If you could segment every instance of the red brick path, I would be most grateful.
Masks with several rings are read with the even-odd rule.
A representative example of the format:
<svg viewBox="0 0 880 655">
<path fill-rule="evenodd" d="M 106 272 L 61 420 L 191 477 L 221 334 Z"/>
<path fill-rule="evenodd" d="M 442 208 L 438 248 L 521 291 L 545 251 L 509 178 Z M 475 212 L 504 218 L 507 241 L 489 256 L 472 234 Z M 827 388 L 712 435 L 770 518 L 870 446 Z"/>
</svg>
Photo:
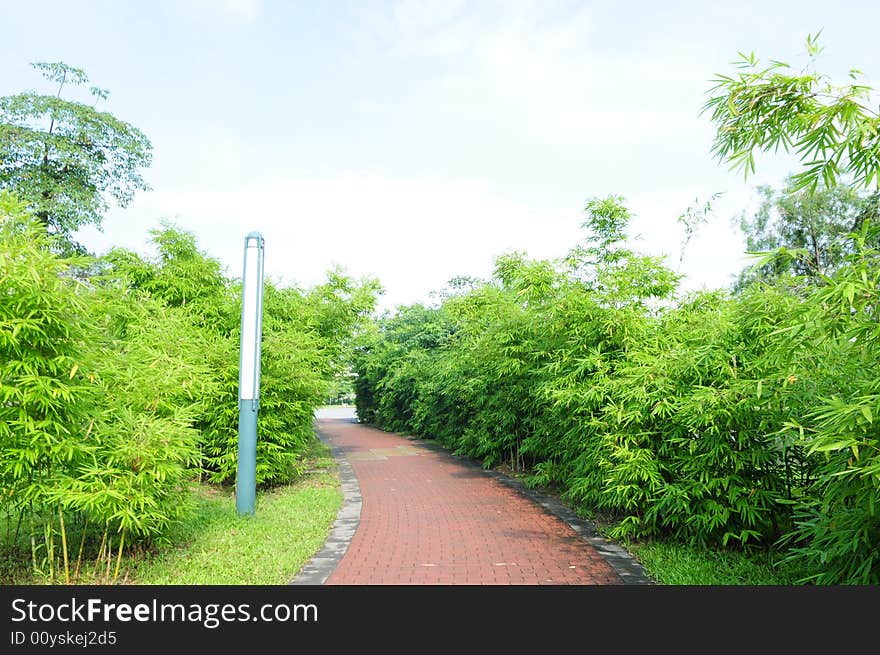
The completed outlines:
<svg viewBox="0 0 880 655">
<path fill-rule="evenodd" d="M 363 501 L 360 521 L 351 544 L 325 584 L 497 584 L 501 585 L 620 584 L 621 580 L 612 567 L 566 523 L 502 483 L 446 454 L 421 446 L 419 442 L 346 421 L 320 419 L 317 428 L 327 441 L 342 449 L 359 482 Z"/>
</svg>

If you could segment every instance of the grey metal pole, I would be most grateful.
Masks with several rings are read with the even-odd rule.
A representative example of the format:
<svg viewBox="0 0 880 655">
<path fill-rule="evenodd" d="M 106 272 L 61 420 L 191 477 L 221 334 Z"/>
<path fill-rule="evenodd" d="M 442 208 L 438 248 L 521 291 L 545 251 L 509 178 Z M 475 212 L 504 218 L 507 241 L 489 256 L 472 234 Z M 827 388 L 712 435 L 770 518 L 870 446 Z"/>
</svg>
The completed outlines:
<svg viewBox="0 0 880 655">
<path fill-rule="evenodd" d="M 257 418 L 258 412 L 255 406 L 255 401 L 239 400 L 239 426 L 238 463 L 236 487 L 236 509 L 239 514 L 255 514 L 256 463 Z"/>
<path fill-rule="evenodd" d="M 242 284 L 242 309 L 240 351 L 238 464 L 236 482 L 236 509 L 239 514 L 255 514 L 257 426 L 258 422 L 263 284 L 264 240 L 259 232 L 251 232 L 245 238 L 244 258 Z"/>
</svg>

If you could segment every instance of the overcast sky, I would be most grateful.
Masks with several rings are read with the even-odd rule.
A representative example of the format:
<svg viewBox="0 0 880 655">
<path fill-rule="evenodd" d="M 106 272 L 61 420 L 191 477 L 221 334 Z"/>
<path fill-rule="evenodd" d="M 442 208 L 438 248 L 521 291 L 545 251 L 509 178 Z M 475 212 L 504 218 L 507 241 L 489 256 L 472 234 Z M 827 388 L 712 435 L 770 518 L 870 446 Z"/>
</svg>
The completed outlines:
<svg viewBox="0 0 880 655">
<path fill-rule="evenodd" d="M 0 96 L 28 89 L 52 92 L 28 63 L 57 60 L 86 70 L 92 84 L 111 90 L 103 108 L 142 130 L 154 144 L 154 161 L 146 176 L 153 189 L 106 216 L 103 232 L 83 229 L 79 239 L 99 254 L 115 244 L 149 254 L 149 231 L 164 219 L 196 234 L 201 248 L 222 262 L 231 276 L 240 276 L 244 234 L 256 229 L 266 237 L 266 273 L 279 283 L 307 286 L 320 282 L 328 268 L 339 263 L 351 276 L 377 276 L 386 289 L 381 307 L 426 300 L 454 275 L 488 276 L 496 255 L 520 249 L 535 257 L 562 257 L 582 236 L 583 208 L 588 198 L 620 193 L 636 216 L 633 227 L 642 251 L 668 255 L 676 268 L 683 233 L 675 218 L 696 201 L 723 191 L 711 221 L 689 245 L 682 268 L 688 288 L 725 286 L 744 263 L 743 242 L 730 220 L 753 204 L 755 184 L 779 184 L 792 165 L 782 157 L 760 158 L 756 176 L 746 181 L 711 158 L 712 125 L 700 112 L 715 73 L 729 72 L 738 50 L 802 65 L 805 35 L 823 30 L 820 69 L 842 79 L 850 68 L 860 68 L 874 87 L 880 74 L 880 2 L 516 2 L 389 2 L 249 0 L 45 1 L 0 0 Z"/>
</svg>

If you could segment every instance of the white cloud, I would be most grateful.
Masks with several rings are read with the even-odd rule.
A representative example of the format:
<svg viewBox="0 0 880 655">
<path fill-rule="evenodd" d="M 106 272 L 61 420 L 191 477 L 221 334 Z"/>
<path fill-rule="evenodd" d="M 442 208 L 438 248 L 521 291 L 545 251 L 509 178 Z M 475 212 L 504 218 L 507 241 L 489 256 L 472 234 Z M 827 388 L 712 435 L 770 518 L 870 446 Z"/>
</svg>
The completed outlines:
<svg viewBox="0 0 880 655">
<path fill-rule="evenodd" d="M 250 230 L 259 230 L 266 239 L 266 274 L 281 283 L 309 286 L 319 283 L 327 270 L 338 263 L 352 276 L 376 276 L 386 288 L 381 307 L 430 301 L 430 294 L 456 275 L 490 276 L 495 256 L 518 249 L 535 258 L 561 257 L 584 236 L 582 206 L 559 210 L 513 200 L 484 181 L 462 179 L 400 179 L 355 172 L 323 178 L 284 177 L 251 185 L 179 190 L 159 190 L 140 196 L 128 210 L 108 215 L 104 235 L 88 228 L 79 234 L 86 245 L 100 252 L 114 244 L 147 253 L 148 233 L 163 217 L 198 235 L 200 247 L 221 261 L 232 278 L 240 275 L 243 239 Z M 731 224 L 731 218 L 749 204 L 748 194 L 742 190 L 715 201 L 713 215 L 688 245 L 682 267 L 684 289 L 725 287 L 746 262 L 742 238 Z M 625 202 L 634 215 L 630 234 L 640 237 L 632 243 L 638 251 L 667 257 L 667 266 L 677 268 L 683 231 L 675 219 L 693 199 L 708 200 L 697 187 L 684 187 L 634 195 Z"/>
<path fill-rule="evenodd" d="M 244 235 L 258 229 L 266 239 L 266 273 L 284 283 L 309 286 L 321 281 L 325 270 L 339 263 L 353 276 L 376 276 L 387 287 L 383 306 L 429 300 L 429 292 L 440 289 L 451 278 L 458 275 L 489 276 L 496 256 L 512 250 L 524 250 L 534 257 L 563 256 L 579 237 L 579 208 L 564 212 L 547 211 L 510 200 L 480 181 L 396 179 L 366 174 L 350 173 L 331 178 L 288 178 L 224 190 L 156 191 L 142 196 L 121 216 L 108 216 L 104 235 L 85 229 L 80 236 L 87 245 L 99 251 L 114 244 L 145 252 L 149 229 L 158 225 L 159 217 L 172 218 L 180 227 L 197 233 L 202 248 L 223 262 L 231 276 L 238 276 Z"/>
<path fill-rule="evenodd" d="M 259 13 L 260 7 L 260 0 L 223 0 L 222 6 L 225 13 L 229 16 L 249 22 L 255 20 Z"/>
<path fill-rule="evenodd" d="M 355 36 L 361 48 L 375 48 L 402 56 L 442 56 L 455 54 L 467 49 L 479 28 L 473 18 L 462 11 L 466 2 L 455 0 L 427 2 L 412 0 L 401 0 L 385 11 L 367 10 L 363 16 L 364 26 Z"/>
<path fill-rule="evenodd" d="M 646 58 L 643 51 L 629 55 L 620 50 L 612 54 L 596 45 L 601 30 L 606 28 L 591 6 L 564 5 L 561 11 L 546 3 L 504 3 L 486 17 L 475 11 L 461 12 L 459 3 L 430 5 L 428 10 L 418 11 L 424 5 L 402 2 L 383 12 L 374 11 L 366 16 L 359 48 L 397 55 L 402 60 L 443 60 L 438 72 L 426 75 L 404 100 L 406 110 L 455 120 L 516 136 L 519 140 L 572 152 L 576 149 L 656 145 L 692 131 L 703 99 L 707 46 L 658 41 L 656 56 Z M 401 99 L 393 99 L 399 110 Z"/>
<path fill-rule="evenodd" d="M 741 239 L 729 219 L 747 204 L 749 186 L 731 184 L 710 157 L 711 126 L 697 118 L 709 74 L 702 68 L 718 56 L 709 40 L 672 42 L 657 34 L 638 51 L 597 45 L 608 27 L 593 5 L 528 3 L 488 5 L 401 2 L 378 11 L 373 4 L 362 14 L 353 54 L 363 57 L 365 76 L 382 69 L 379 95 L 373 87 L 351 101 L 360 108 L 436 127 L 437 144 L 461 149 L 462 158 L 481 158 L 478 170 L 444 178 L 436 169 L 419 178 L 405 175 L 410 161 L 376 157 L 385 173 L 340 170 L 305 176 L 309 161 L 290 162 L 270 180 L 259 179 L 280 144 L 252 143 L 235 128 L 208 125 L 182 142 L 157 144 L 156 170 L 162 174 L 154 192 L 139 196 L 130 209 L 108 216 L 106 236 L 93 233 L 85 241 L 97 250 L 111 243 L 142 250 L 149 230 L 164 216 L 197 234 L 202 247 L 225 263 L 231 276 L 239 273 L 243 236 L 257 229 L 267 238 L 267 273 L 283 282 L 310 285 L 320 281 L 326 268 L 341 263 L 351 275 L 376 275 L 388 290 L 383 306 L 425 300 L 455 275 L 488 276 L 495 256 L 517 248 L 534 257 L 560 257 L 581 238 L 582 202 L 589 195 L 621 192 L 636 215 L 632 230 L 644 236 L 639 248 L 655 254 L 668 254 L 670 266 L 677 266 L 682 231 L 675 219 L 695 197 L 705 200 L 714 191 L 728 191 L 712 219 L 690 243 L 682 267 L 688 288 L 725 286 L 744 261 Z M 252 19 L 260 12 L 256 0 L 210 5 Z M 418 157 L 423 155 L 393 141 L 419 132 L 403 128 L 399 135 L 389 128 L 390 151 Z M 523 157 L 515 177 L 505 178 L 508 156 Z M 520 188 L 516 181 L 529 178 L 534 169 L 535 189 Z M 432 170 L 422 160 L 418 170 Z M 394 83 L 400 73 L 406 84 Z"/>
<path fill-rule="evenodd" d="M 259 16 L 261 9 L 261 0 L 178 0 L 178 7 L 180 11 L 189 17 L 204 20 L 220 19 L 240 23 L 252 23 Z"/>
</svg>

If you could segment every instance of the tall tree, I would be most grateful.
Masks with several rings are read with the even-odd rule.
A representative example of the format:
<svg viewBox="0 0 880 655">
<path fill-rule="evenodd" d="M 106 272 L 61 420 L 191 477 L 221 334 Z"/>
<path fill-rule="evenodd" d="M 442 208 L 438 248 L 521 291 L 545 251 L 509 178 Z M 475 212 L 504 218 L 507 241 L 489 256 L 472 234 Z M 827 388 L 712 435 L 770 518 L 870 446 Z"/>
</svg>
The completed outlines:
<svg viewBox="0 0 880 655">
<path fill-rule="evenodd" d="M 110 197 L 123 207 L 131 201 L 137 191 L 150 189 L 141 173 L 151 162 L 151 144 L 145 135 L 135 127 L 96 107 L 61 97 L 68 87 L 86 85 L 89 81 L 84 71 L 61 62 L 31 64 L 49 81 L 58 85 L 54 96 L 28 91 L 12 96 L 0 97 L 0 189 L 10 189 L 24 201 L 50 234 L 56 234 L 72 244 L 72 234 L 87 223 L 100 227 Z M 96 104 L 109 96 L 108 90 L 90 86 L 89 91 Z"/>
<path fill-rule="evenodd" d="M 789 274 L 818 281 L 823 275 L 831 274 L 844 262 L 846 254 L 851 251 L 853 243 L 848 235 L 858 231 L 863 221 L 876 218 L 878 193 L 866 194 L 846 185 L 839 185 L 829 188 L 821 186 L 811 193 L 806 189 L 798 189 L 795 181 L 791 176 L 781 190 L 768 186 L 758 186 L 757 191 L 761 200 L 757 210 L 751 215 L 744 213 L 739 216 L 739 225 L 745 237 L 748 250 L 753 252 L 785 249 L 787 257 L 775 257 L 743 271 L 736 285 L 740 289 L 750 282 L 757 280 L 768 281 Z"/>
</svg>

